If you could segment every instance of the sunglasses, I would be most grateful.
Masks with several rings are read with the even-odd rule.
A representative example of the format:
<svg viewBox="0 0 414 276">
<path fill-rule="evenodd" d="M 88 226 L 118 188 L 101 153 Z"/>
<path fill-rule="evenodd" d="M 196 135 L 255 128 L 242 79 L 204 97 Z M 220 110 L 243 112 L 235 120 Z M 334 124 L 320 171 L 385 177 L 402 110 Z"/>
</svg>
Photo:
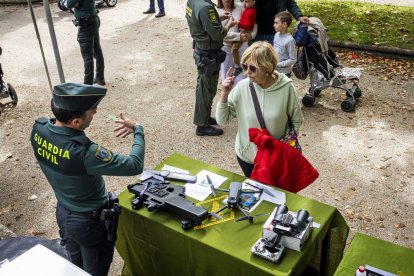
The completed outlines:
<svg viewBox="0 0 414 276">
<path fill-rule="evenodd" d="M 241 65 L 242 69 L 245 71 L 249 70 L 253 73 L 256 73 L 257 69 L 256 67 L 252 65 L 242 64 Z"/>
</svg>

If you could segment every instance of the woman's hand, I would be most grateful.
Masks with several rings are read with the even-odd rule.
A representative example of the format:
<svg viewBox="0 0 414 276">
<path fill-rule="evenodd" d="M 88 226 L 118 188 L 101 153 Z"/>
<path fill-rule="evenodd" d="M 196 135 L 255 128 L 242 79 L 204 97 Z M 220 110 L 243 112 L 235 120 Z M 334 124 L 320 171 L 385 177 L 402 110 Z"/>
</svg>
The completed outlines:
<svg viewBox="0 0 414 276">
<path fill-rule="evenodd" d="M 306 16 L 302 16 L 298 18 L 300 22 L 304 23 L 305 24 L 309 24 L 309 22 L 310 22 L 308 17 Z"/>
<path fill-rule="evenodd" d="M 117 117 L 119 118 L 116 121 L 115 119 L 115 123 L 119 124 L 119 126 L 113 130 L 116 132 L 116 137 L 126 138 L 128 135 L 134 132 L 134 127 L 135 129 L 136 122 L 134 122 L 125 117 L 124 117 L 123 113 L 119 113 Z"/>
<path fill-rule="evenodd" d="M 223 88 L 220 100 L 222 103 L 226 103 L 228 98 L 228 96 L 233 86 L 235 77 L 232 76 L 233 70 L 233 69 L 234 68 L 230 67 L 227 72 L 226 75 L 226 79 L 222 82 L 222 86 Z"/>
<path fill-rule="evenodd" d="M 225 29 L 229 30 L 231 28 L 237 24 L 237 21 L 234 20 L 233 17 L 230 17 L 226 26 L 225 25 Z"/>
<path fill-rule="evenodd" d="M 250 33 L 246 33 L 244 34 L 240 34 L 240 41 L 243 42 L 247 42 L 252 39 L 252 35 Z"/>
<path fill-rule="evenodd" d="M 220 20 L 223 21 L 231 18 L 231 13 L 230 12 L 226 12 L 220 16 Z"/>
</svg>

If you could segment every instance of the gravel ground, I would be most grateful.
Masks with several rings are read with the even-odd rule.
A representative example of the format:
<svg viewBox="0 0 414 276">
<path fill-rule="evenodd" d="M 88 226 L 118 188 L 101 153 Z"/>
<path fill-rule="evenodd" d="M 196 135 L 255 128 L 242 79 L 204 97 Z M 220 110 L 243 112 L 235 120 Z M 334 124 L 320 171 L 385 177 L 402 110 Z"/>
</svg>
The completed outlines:
<svg viewBox="0 0 414 276">
<path fill-rule="evenodd" d="M 305 119 L 300 138 L 306 156 L 320 172 L 319 180 L 299 194 L 337 207 L 351 228 L 348 242 L 356 232 L 361 232 L 414 249 L 414 218 L 412 214 L 414 198 L 414 145 L 413 141 L 414 81 L 412 77 L 385 79 L 366 71 L 360 82 L 363 93 L 355 113 L 343 113 L 339 107 L 345 93 L 331 88 L 323 91 L 318 103 L 312 108 L 303 108 Z M 191 40 L 183 14 L 185 0 L 171 0 L 166 3 L 167 17 L 159 19 L 141 14 L 147 7 L 147 1 L 122 0 L 115 8 L 102 8 L 100 14 L 102 22 L 100 35 L 106 61 L 106 75 L 108 94 L 101 104 L 87 135 L 97 142 L 114 151 L 128 153 L 131 139 L 117 139 L 112 133 L 113 123 L 110 117 L 121 111 L 136 118 L 146 129 L 146 167 L 151 168 L 175 151 L 231 171 L 241 173 L 234 156 L 233 145 L 237 126 L 235 122 L 224 128 L 225 134 L 219 137 L 197 137 L 192 122 L 196 73 L 191 52 Z M 33 120 L 40 116 L 50 116 L 50 92 L 37 40 L 28 8 L 19 6 L 1 6 L 0 11 L 0 39 L 3 51 L 1 58 L 6 80 L 14 85 L 19 96 L 18 106 L 0 114 L 0 175 L 2 192 L 0 196 L 0 223 L 20 236 L 33 235 L 49 238 L 58 238 L 54 213 L 55 197 L 35 161 L 28 139 Z M 51 7 L 66 81 L 81 82 L 83 77 L 82 62 L 76 38 L 76 29 L 71 22 L 72 16 L 59 10 L 55 3 Z M 44 13 L 43 7 L 37 5 L 35 12 L 53 85 L 59 82 Z M 118 192 L 125 190 L 127 184 L 135 181 L 137 177 L 106 177 L 108 189 Z M 308 81 L 294 81 L 301 98 L 309 87 Z M 122 262 L 117 255 L 111 271 L 112 275 L 120 274 Z M 414 1 L 397 1 L 403 6 Z M 37 195 L 37 200 L 27 200 L 32 195 Z"/>
</svg>

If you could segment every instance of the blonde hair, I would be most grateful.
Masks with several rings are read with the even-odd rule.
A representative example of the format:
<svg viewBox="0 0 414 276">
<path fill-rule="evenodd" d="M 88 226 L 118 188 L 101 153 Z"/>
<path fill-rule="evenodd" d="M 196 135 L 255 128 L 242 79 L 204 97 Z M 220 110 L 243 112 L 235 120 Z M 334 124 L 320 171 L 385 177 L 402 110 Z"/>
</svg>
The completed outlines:
<svg viewBox="0 0 414 276">
<path fill-rule="evenodd" d="M 278 59 L 277 54 L 270 43 L 263 41 L 258 41 L 253 43 L 250 47 L 247 48 L 243 54 L 241 59 L 241 63 L 246 63 L 248 60 L 250 64 L 255 66 L 263 70 L 268 73 L 272 74 L 276 68 L 278 63 Z"/>
</svg>

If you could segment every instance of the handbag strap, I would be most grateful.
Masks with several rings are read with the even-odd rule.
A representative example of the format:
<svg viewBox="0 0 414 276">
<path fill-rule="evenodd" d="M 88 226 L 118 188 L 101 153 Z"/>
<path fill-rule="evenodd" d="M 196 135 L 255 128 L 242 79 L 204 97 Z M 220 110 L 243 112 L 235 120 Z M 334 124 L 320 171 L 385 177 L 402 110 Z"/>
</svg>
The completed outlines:
<svg viewBox="0 0 414 276">
<path fill-rule="evenodd" d="M 249 81 L 249 86 L 251 93 L 257 117 L 261 127 L 261 129 L 265 129 L 265 124 L 263 116 L 261 110 L 258 100 L 256 92 L 252 81 Z"/>
<path fill-rule="evenodd" d="M 265 124 L 263 116 L 261 110 L 258 100 L 256 92 L 252 81 L 249 81 L 249 86 L 253 101 L 256 113 L 261 129 L 265 129 Z M 292 121 L 290 117 L 288 115 L 288 124 L 289 130 L 290 130 L 294 129 Z"/>
</svg>

